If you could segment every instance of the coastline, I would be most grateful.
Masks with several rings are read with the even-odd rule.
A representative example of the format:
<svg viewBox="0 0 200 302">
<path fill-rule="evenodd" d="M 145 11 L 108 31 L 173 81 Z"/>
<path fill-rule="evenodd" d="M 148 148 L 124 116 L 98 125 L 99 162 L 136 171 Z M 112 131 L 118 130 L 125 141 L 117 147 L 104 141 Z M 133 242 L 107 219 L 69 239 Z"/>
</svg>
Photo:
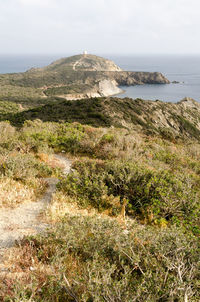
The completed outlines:
<svg viewBox="0 0 200 302">
<path fill-rule="evenodd" d="M 120 85 L 118 88 L 122 91 L 116 94 L 111 95 L 111 97 L 121 95 L 127 92 L 126 91 L 125 89 L 121 89 Z"/>
</svg>

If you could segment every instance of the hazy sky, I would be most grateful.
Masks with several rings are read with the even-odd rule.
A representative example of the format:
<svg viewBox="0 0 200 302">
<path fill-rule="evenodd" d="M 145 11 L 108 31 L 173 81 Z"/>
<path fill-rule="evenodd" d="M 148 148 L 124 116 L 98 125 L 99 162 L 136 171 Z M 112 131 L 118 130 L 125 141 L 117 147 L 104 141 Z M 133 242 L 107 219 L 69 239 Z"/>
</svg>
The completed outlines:
<svg viewBox="0 0 200 302">
<path fill-rule="evenodd" d="M 0 0 L 0 53 L 23 54 L 68 54 L 79 53 L 86 49 L 89 53 L 100 54 L 114 54 L 181 53 L 193 53 L 200 54 L 200 0 Z"/>
</svg>

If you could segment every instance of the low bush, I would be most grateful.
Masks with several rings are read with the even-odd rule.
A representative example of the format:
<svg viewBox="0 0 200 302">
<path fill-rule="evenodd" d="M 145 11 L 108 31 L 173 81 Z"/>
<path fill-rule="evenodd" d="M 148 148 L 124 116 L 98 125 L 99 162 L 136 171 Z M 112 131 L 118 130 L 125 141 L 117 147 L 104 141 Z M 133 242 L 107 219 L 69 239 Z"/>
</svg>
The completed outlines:
<svg viewBox="0 0 200 302">
<path fill-rule="evenodd" d="M 200 192 L 198 188 L 199 184 L 198 179 L 189 177 L 163 170 L 157 171 L 144 165 L 131 162 L 111 161 L 104 162 L 100 161 L 77 161 L 74 165 L 75 171 L 60 183 L 60 188 L 66 193 L 76 198 L 80 204 L 85 206 L 92 205 L 101 211 L 111 207 L 117 204 L 112 205 L 112 197 L 119 197 L 118 211 L 126 198 L 127 202 L 127 213 L 131 215 L 135 215 L 145 219 L 148 223 L 158 223 L 160 219 L 172 222 L 191 224 L 191 221 L 195 230 L 198 224 L 199 205 L 198 201 Z"/>
<path fill-rule="evenodd" d="M 43 123 L 39 120 L 35 120 L 34 122 L 30 121 L 25 122 L 24 126 L 21 131 L 20 140 L 30 147 L 34 152 L 41 152 L 46 149 L 51 148 L 55 149 L 55 151 L 59 152 L 63 150 L 73 153 L 78 152 L 80 148 L 80 142 L 84 135 L 84 130 L 83 126 L 77 123 L 71 124 L 65 123 L 61 124 L 55 123 Z"/>
<path fill-rule="evenodd" d="M 20 248 L 14 252 L 18 254 L 13 269 L 23 272 L 24 277 L 13 280 L 6 277 L 0 288 L 0 292 L 6 301 L 64 301 L 68 302 L 77 301 L 89 302 L 114 301 L 135 301 L 139 302 L 154 301 L 174 301 L 181 302 L 185 300 L 196 302 L 200 299 L 198 288 L 199 281 L 198 258 L 198 242 L 194 237 L 186 236 L 179 228 L 173 227 L 169 229 L 159 230 L 152 227 L 142 228 L 134 221 L 125 230 L 116 222 L 110 219 L 94 217 L 83 217 L 66 215 L 60 223 L 45 235 L 23 241 Z"/>
<path fill-rule="evenodd" d="M 27 181 L 25 180 L 29 178 L 40 177 L 47 177 L 52 175 L 53 173 L 53 169 L 47 166 L 46 164 L 42 163 L 38 160 L 32 155 L 28 154 L 13 154 L 6 158 L 2 158 L 0 164 L 0 176 L 4 177 L 8 177 L 16 180 L 20 180 Z"/>
<path fill-rule="evenodd" d="M 18 134 L 16 130 L 13 126 L 11 126 L 9 122 L 5 121 L 7 122 L 0 122 L 0 131 L 1 135 L 0 138 L 0 147 L 3 147 L 9 149 L 9 146 L 13 144 L 16 139 L 18 139 Z"/>
</svg>

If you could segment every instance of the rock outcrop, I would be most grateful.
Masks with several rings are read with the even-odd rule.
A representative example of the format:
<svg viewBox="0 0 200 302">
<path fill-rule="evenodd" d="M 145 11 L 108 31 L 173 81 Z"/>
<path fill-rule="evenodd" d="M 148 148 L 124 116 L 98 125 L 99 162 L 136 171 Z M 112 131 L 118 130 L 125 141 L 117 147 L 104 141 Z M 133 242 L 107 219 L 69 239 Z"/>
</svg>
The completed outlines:
<svg viewBox="0 0 200 302">
<path fill-rule="evenodd" d="M 113 78 L 117 81 L 118 85 L 125 86 L 129 86 L 147 84 L 169 84 L 170 82 L 164 75 L 158 72 L 135 72 L 124 71 L 116 73 L 113 74 Z"/>
</svg>

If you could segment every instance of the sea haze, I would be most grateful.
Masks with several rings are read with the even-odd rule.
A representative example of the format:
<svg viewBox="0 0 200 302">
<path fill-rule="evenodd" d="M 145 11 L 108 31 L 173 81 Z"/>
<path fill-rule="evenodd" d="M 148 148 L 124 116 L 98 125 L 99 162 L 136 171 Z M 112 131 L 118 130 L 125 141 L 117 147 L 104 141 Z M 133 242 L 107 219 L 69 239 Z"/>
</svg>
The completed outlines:
<svg viewBox="0 0 200 302">
<path fill-rule="evenodd" d="M 155 85 L 141 85 L 126 87 L 120 87 L 126 92 L 117 96 L 123 98 L 123 97 L 140 98 L 150 100 L 157 100 L 157 99 L 170 102 L 175 102 L 179 101 L 185 97 L 190 97 L 200 102 L 200 56 L 149 56 L 122 56 L 100 55 L 104 57 L 112 60 L 124 70 L 133 71 L 156 71 L 161 72 L 171 81 L 179 81 L 179 84 Z M 5 73 L 22 72 L 33 67 L 42 67 L 62 57 L 69 56 L 70 54 L 65 55 L 31 56 L 0 56 L 0 73 Z"/>
<path fill-rule="evenodd" d="M 30 55 L 24 55 L 14 56 L 0 55 L 0 74 L 5 73 L 11 73 L 24 72 L 33 67 L 42 67 L 47 65 L 60 58 L 59 56 L 53 56 L 46 55 L 48 56 L 41 55 L 43 56 L 36 55 L 38 56 Z"/>
</svg>

